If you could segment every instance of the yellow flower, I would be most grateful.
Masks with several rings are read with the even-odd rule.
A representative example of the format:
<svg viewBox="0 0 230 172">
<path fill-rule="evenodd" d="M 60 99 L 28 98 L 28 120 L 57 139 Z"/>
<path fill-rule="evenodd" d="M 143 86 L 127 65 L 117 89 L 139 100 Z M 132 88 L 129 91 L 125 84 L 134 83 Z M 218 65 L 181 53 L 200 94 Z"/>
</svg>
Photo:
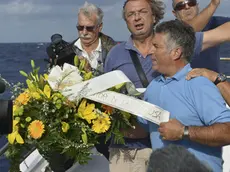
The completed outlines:
<svg viewBox="0 0 230 172">
<path fill-rule="evenodd" d="M 48 78 L 48 75 L 46 74 L 44 74 L 44 78 L 47 82 Z"/>
<path fill-rule="evenodd" d="M 68 123 L 64 122 L 61 122 L 62 126 L 62 130 L 65 134 L 69 129 L 70 127 Z"/>
<path fill-rule="evenodd" d="M 18 120 L 13 120 L 13 132 L 12 133 L 8 135 L 8 140 L 10 144 L 14 144 L 15 138 L 16 140 L 16 142 L 20 144 L 24 144 L 24 141 L 20 134 L 18 133 L 18 129 L 19 129 L 17 125 L 19 122 Z"/>
<path fill-rule="evenodd" d="M 32 92 L 30 93 L 31 97 L 32 97 L 38 100 L 39 99 L 41 98 L 40 93 L 36 92 Z"/>
<path fill-rule="evenodd" d="M 27 91 L 26 91 L 22 93 L 16 98 L 15 103 L 18 104 L 26 105 L 28 102 L 30 98 L 30 97 Z"/>
<path fill-rule="evenodd" d="M 51 87 L 50 89 L 49 85 L 45 85 L 44 90 L 44 94 L 48 97 L 46 98 L 50 98 L 51 94 Z"/>
<path fill-rule="evenodd" d="M 37 139 L 41 138 L 43 133 L 44 133 L 45 129 L 44 131 L 44 125 L 42 121 L 36 120 L 34 121 L 30 124 L 28 128 L 29 134 L 32 138 Z"/>
<path fill-rule="evenodd" d="M 96 119 L 97 117 L 95 110 L 94 112 L 95 108 L 95 104 L 87 104 L 86 106 L 86 101 L 87 103 L 86 99 L 84 99 L 79 106 L 78 110 L 79 116 L 83 119 L 84 119 L 90 124 L 91 124 L 91 120 Z"/>
<path fill-rule="evenodd" d="M 111 122 L 109 116 L 107 114 L 103 113 L 104 114 L 100 116 L 95 120 L 93 120 L 93 125 L 92 127 L 93 131 L 100 134 L 101 133 L 105 133 L 110 127 Z"/>
</svg>

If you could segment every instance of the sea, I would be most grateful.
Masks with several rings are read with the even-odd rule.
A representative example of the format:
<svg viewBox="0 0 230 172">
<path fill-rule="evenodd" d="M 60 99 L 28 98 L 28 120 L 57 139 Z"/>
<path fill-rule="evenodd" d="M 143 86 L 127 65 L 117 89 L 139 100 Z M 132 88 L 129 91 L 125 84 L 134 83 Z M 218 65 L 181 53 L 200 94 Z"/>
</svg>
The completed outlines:
<svg viewBox="0 0 230 172">
<path fill-rule="evenodd" d="M 0 75 L 4 78 L 10 83 L 15 83 L 20 82 L 25 83 L 25 78 L 18 71 L 22 70 L 26 72 L 31 72 L 31 60 L 34 60 L 36 66 L 40 68 L 40 73 L 45 73 L 46 71 L 48 62 L 47 61 L 48 57 L 46 51 L 46 49 L 49 43 L 37 42 L 39 43 L 0 43 Z M 220 54 L 221 57 L 230 57 L 230 43 L 226 43 L 221 45 L 221 49 Z M 230 61 L 221 61 L 220 68 L 221 68 L 221 72 L 229 76 L 230 76 Z M 0 171 L 3 172 L 7 169 L 8 164 L 5 159 L 0 158 Z M 4 93 L 0 94 L 0 99 L 9 99 L 12 97 L 8 89 Z M 98 163 L 106 161 L 104 160 L 99 160 L 95 158 L 97 161 L 89 165 L 91 170 L 92 167 L 96 167 Z M 0 138 L 0 150 L 6 141 L 4 138 Z M 109 165 L 107 165 L 106 169 L 102 169 L 99 171 L 107 171 Z M 78 167 L 86 171 L 87 167 Z"/>
<path fill-rule="evenodd" d="M 40 73 L 44 73 L 46 71 L 47 65 L 48 62 L 46 61 L 48 58 L 46 51 L 47 45 L 48 47 L 49 43 L 42 43 L 38 42 L 40 43 L 1 43 L 0 46 L 0 75 L 4 78 L 10 83 L 25 82 L 25 77 L 21 76 L 19 72 L 21 70 L 27 72 L 31 71 L 31 60 L 34 60 L 36 66 L 41 68 L 40 69 Z M 221 57 L 229 57 L 230 59 L 230 43 L 226 43 L 226 44 L 221 45 L 221 49 L 220 54 Z M 230 61 L 221 61 L 221 72 L 225 74 L 230 76 Z M 10 94 L 7 90 L 6 92 L 0 95 L 0 97 L 9 98 Z"/>
</svg>

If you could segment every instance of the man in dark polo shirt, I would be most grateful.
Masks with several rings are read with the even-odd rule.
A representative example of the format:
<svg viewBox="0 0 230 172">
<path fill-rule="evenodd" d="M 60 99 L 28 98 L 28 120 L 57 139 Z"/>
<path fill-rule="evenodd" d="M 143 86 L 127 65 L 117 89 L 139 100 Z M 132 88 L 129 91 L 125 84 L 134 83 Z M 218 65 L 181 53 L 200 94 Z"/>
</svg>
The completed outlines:
<svg viewBox="0 0 230 172">
<path fill-rule="evenodd" d="M 220 0 L 211 0 L 207 7 L 205 7 L 209 9 L 204 14 L 199 13 L 199 5 L 197 1 L 195 0 L 173 0 L 173 13 L 178 20 L 181 20 L 187 23 L 192 25 L 196 32 L 197 31 L 204 31 L 202 32 L 208 31 L 214 29 L 223 24 L 230 21 L 230 17 L 214 16 L 212 16 L 219 5 L 220 4 Z M 214 71 L 219 73 L 220 71 L 220 45 L 217 45 L 213 47 L 201 52 L 200 55 L 196 56 L 196 58 L 192 59 L 191 63 L 191 67 L 194 68 L 206 68 Z M 190 23 L 192 22 L 190 21 L 197 17 L 198 13 L 199 15 L 201 14 L 203 19 L 200 21 L 196 22 L 196 25 Z"/>
</svg>

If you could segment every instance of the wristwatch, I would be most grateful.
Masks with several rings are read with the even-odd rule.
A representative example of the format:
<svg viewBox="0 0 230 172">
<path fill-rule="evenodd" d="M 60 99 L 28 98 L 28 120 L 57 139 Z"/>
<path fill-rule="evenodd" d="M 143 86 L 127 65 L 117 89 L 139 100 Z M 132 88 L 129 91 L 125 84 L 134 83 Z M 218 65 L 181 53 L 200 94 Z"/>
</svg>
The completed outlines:
<svg viewBox="0 0 230 172">
<path fill-rule="evenodd" d="M 215 81 L 214 82 L 215 85 L 220 84 L 218 83 L 223 82 L 227 80 L 227 79 L 226 75 L 225 75 L 221 73 L 219 73 Z"/>
<path fill-rule="evenodd" d="M 183 138 L 189 138 L 189 127 L 188 126 L 184 126 Z"/>
</svg>

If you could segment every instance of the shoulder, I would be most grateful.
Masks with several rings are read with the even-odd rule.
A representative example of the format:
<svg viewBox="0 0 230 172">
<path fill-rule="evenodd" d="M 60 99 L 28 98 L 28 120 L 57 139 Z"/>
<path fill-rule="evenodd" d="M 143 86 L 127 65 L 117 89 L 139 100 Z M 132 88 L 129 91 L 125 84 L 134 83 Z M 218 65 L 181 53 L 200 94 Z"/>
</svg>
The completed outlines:
<svg viewBox="0 0 230 172">
<path fill-rule="evenodd" d="M 116 55 L 116 56 L 120 55 L 124 55 L 123 54 L 128 52 L 127 48 L 126 50 L 125 47 L 125 42 L 121 42 L 123 43 L 118 43 L 114 46 L 112 47 L 108 54 L 108 56 L 112 56 Z"/>
<path fill-rule="evenodd" d="M 201 76 L 194 78 L 188 81 L 186 80 L 185 82 L 187 83 L 188 89 L 194 93 L 208 92 L 212 93 L 216 92 L 220 93 L 219 92 L 218 88 L 213 84 L 215 83 L 213 83 L 205 77 Z"/>
</svg>

